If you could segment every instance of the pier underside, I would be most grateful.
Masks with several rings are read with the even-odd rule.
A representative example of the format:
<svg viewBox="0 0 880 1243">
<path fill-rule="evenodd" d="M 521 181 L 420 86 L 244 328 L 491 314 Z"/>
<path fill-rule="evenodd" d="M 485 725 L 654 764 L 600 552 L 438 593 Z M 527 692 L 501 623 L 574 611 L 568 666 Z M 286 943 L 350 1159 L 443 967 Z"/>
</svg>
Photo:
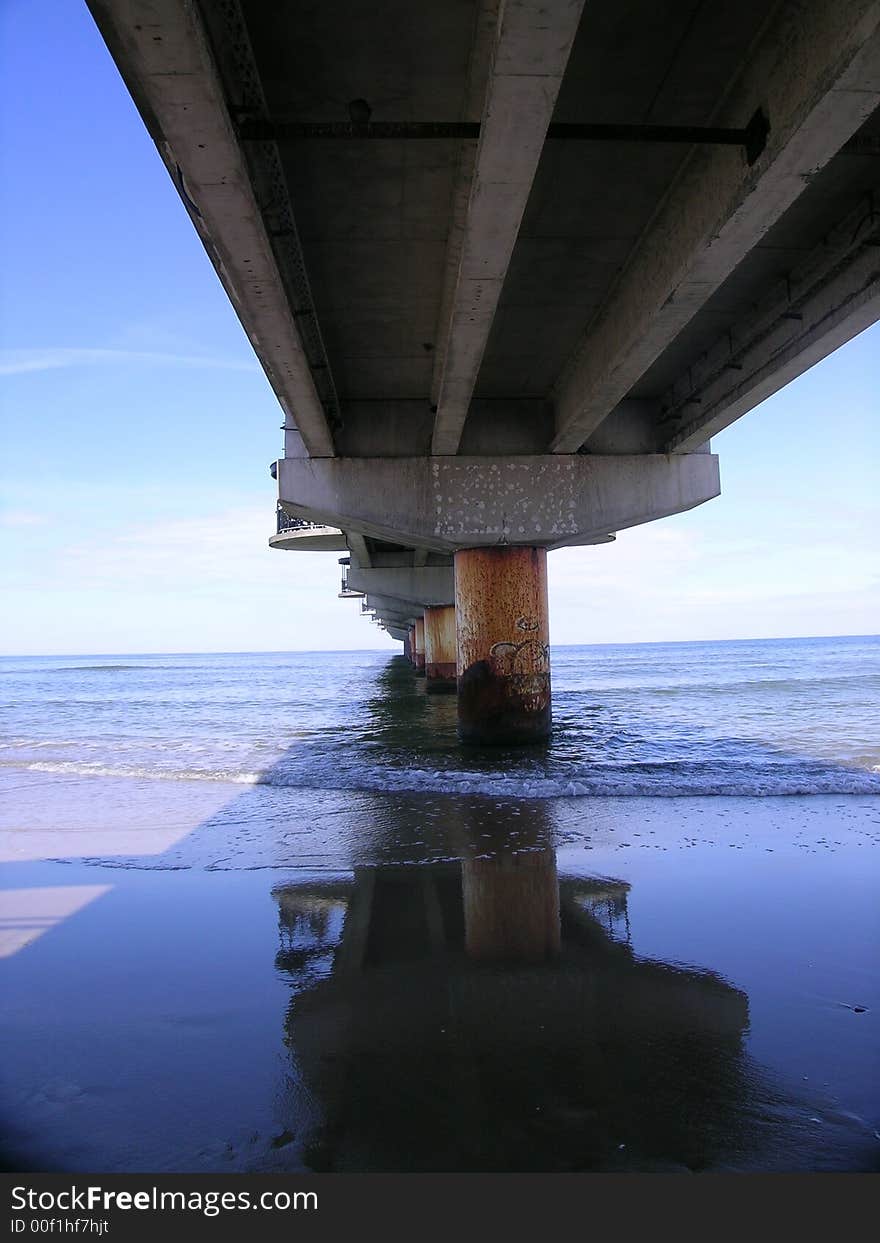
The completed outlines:
<svg viewBox="0 0 880 1243">
<path fill-rule="evenodd" d="M 499 572 L 482 607 L 501 627 L 480 631 L 481 654 L 469 651 L 457 572 L 481 550 L 495 550 L 506 566 L 563 546 L 610 543 L 617 531 L 689 509 L 719 495 L 719 474 L 708 440 L 880 316 L 880 0 L 747 0 L 728 6 L 665 0 L 441 0 L 268 5 L 249 0 L 89 0 L 91 10 L 279 400 L 285 452 L 271 468 L 278 485 L 277 549 L 348 551 L 349 584 L 387 631 L 403 642 L 413 621 L 415 662 L 425 664 L 424 611 L 457 603 L 462 735 L 485 733 L 468 669 L 511 640 L 503 600 L 521 590 L 519 571 Z M 532 668 L 503 676 L 544 677 Z"/>
</svg>

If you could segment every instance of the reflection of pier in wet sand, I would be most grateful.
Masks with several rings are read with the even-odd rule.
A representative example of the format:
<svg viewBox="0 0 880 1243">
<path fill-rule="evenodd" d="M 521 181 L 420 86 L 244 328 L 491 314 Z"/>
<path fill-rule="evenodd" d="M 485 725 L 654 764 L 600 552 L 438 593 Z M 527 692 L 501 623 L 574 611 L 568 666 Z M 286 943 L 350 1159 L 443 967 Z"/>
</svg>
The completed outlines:
<svg viewBox="0 0 880 1243">
<path fill-rule="evenodd" d="M 751 1089 L 741 1042 L 749 1020 L 746 995 L 714 974 L 637 959 L 627 941 L 627 883 L 603 878 L 557 878 L 554 850 L 538 841 L 532 850 L 469 853 L 461 863 L 356 868 L 352 889 L 288 886 L 274 890 L 286 949 L 278 957 L 279 967 L 312 976 L 313 987 L 297 990 L 286 1019 L 287 1045 L 324 1119 L 307 1144 L 306 1160 L 317 1168 L 351 1170 L 704 1168 L 742 1149 L 741 1123 Z M 312 948 L 289 957 L 297 942 Z"/>
<path fill-rule="evenodd" d="M 814 864 L 794 840 L 783 855 L 776 820 L 743 852 L 726 848 L 747 840 L 741 820 L 731 821 L 738 837 L 691 844 L 707 832 L 704 807 L 675 806 L 676 827 L 651 850 L 662 822 L 656 807 L 627 807 L 453 798 L 416 802 L 409 797 L 301 798 L 301 818 L 267 819 L 278 792 L 267 785 L 247 790 L 231 813 L 245 849 L 252 829 L 261 853 L 235 854 L 220 822 L 206 823 L 187 849 L 87 864 L 17 864 L 15 895 L 90 893 L 94 899 L 4 960 L 3 1102 L 9 1154 L 18 1169 L 292 1172 L 307 1170 L 866 1170 L 876 1168 L 872 968 L 865 947 L 876 921 L 863 879 L 862 837 Z M 820 867 L 838 878 L 841 918 L 817 927 L 806 913 Z M 844 835 L 828 808 L 812 833 Z"/>
</svg>

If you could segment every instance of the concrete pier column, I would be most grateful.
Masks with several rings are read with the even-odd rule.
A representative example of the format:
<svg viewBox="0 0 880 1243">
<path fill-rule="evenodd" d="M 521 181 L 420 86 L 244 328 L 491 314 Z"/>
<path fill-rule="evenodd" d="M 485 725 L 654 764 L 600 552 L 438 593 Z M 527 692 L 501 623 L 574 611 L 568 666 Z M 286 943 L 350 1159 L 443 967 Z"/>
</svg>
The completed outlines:
<svg viewBox="0 0 880 1243">
<path fill-rule="evenodd" d="M 412 629 L 408 628 L 403 640 L 403 653 L 407 660 L 412 661 L 412 649 L 411 645 L 412 641 Z"/>
<path fill-rule="evenodd" d="M 424 618 L 416 618 L 414 625 L 413 648 L 413 661 L 417 675 L 425 676 L 425 641 Z"/>
<path fill-rule="evenodd" d="M 550 736 L 551 707 L 546 549 L 535 547 L 504 546 L 461 550 L 455 553 L 455 606 L 457 629 L 458 695 L 459 736 L 466 743 L 511 745 L 539 742 Z"/>
<path fill-rule="evenodd" d="M 457 646 L 454 605 L 426 607 L 424 613 L 426 690 L 431 693 L 456 691 L 456 654 Z"/>
</svg>

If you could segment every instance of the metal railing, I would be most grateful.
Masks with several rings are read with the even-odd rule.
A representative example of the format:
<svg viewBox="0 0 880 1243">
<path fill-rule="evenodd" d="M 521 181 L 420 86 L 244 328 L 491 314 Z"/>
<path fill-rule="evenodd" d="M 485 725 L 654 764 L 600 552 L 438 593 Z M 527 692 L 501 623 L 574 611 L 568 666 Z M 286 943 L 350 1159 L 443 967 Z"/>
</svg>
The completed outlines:
<svg viewBox="0 0 880 1243">
<path fill-rule="evenodd" d="M 309 521 L 296 516 L 292 516 L 285 512 L 279 504 L 276 511 L 277 529 L 278 534 L 290 531 L 309 529 L 324 529 L 326 524 Z"/>
</svg>

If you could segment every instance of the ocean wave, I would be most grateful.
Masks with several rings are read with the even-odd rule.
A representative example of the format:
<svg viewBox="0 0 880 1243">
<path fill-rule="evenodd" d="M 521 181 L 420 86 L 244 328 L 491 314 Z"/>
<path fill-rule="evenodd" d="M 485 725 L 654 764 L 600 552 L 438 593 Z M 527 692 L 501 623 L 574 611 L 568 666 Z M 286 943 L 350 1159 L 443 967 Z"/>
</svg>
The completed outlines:
<svg viewBox="0 0 880 1243">
<path fill-rule="evenodd" d="M 63 673 L 72 672 L 113 672 L 120 671 L 141 670 L 152 668 L 152 666 L 125 664 L 104 664 L 100 665 L 83 665 L 54 667 L 49 669 L 39 671 L 42 672 Z"/>
<path fill-rule="evenodd" d="M 107 764 L 97 761 L 63 761 L 36 761 L 19 763 L 0 760 L 0 767 L 67 776 L 104 777 L 131 779 L 177 781 L 203 781 L 230 782 L 234 784 L 262 784 L 262 774 L 227 770 L 182 769 L 174 770 L 122 765 Z"/>
<path fill-rule="evenodd" d="M 185 665 L 140 663 L 136 664 L 122 663 L 110 664 L 86 664 L 55 666 L 35 666 L 28 668 L 19 667 L 0 670 L 3 673 L 9 676 L 28 677 L 52 674 L 130 671 L 141 672 L 167 671 L 182 672 L 201 670 L 204 666 L 196 665 Z"/>
<path fill-rule="evenodd" d="M 544 800 L 577 797 L 745 797 L 880 794 L 880 775 L 877 771 L 820 766 L 810 768 L 787 766 L 755 772 L 731 765 L 727 772 L 696 765 L 656 765 L 647 773 L 644 765 L 606 767 L 560 776 L 517 776 L 506 773 L 412 768 L 368 767 L 349 773 L 275 769 L 262 772 L 231 769 L 164 769 L 75 761 L 38 761 L 18 764 L 3 763 L 3 767 L 55 775 L 179 782 L 209 782 L 303 790 L 345 790 L 384 793 L 470 794 Z"/>
<path fill-rule="evenodd" d="M 862 690 L 880 684 L 880 675 L 857 671 L 849 674 L 755 678 L 742 678 L 731 675 L 728 679 L 710 681 L 695 675 L 683 676 L 674 681 L 652 681 L 650 677 L 634 675 L 615 679 L 603 674 L 567 685 L 559 694 L 575 697 L 613 695 L 636 690 L 640 695 L 669 697 L 715 695 L 721 693 L 729 695 L 744 691 L 801 691 L 819 688 L 825 693 L 837 686 L 848 688 L 851 684 Z"/>
</svg>

